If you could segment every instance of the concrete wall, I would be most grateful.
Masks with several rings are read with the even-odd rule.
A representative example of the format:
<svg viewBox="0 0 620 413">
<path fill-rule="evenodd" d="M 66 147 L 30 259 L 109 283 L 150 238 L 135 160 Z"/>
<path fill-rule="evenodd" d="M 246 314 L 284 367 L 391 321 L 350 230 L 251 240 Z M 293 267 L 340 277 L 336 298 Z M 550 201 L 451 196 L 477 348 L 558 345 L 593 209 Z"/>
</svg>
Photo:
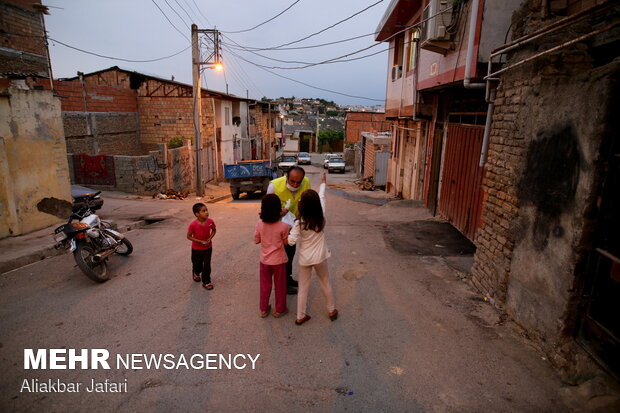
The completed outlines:
<svg viewBox="0 0 620 413">
<path fill-rule="evenodd" d="M 107 86 L 77 81 L 55 81 L 56 92 L 61 96 L 63 121 L 68 153 L 83 153 L 91 155 L 106 154 L 140 155 L 145 153 L 141 147 L 138 117 L 137 97 L 135 91 L 116 86 Z"/>
<path fill-rule="evenodd" d="M 23 234 L 60 222 L 58 217 L 39 211 L 37 206 L 45 197 L 71 202 L 68 167 L 61 114 L 60 100 L 49 91 L 20 89 L 21 81 L 13 81 L 12 85 L 5 89 L 0 95 L 0 237 Z"/>
<path fill-rule="evenodd" d="M 96 171 L 93 175 L 96 179 L 89 179 L 88 171 L 84 171 L 84 166 L 79 164 L 84 155 L 69 154 L 68 159 L 71 169 L 71 183 L 83 184 L 98 189 L 111 190 L 144 195 L 151 195 L 171 189 L 181 192 L 193 191 L 195 187 L 194 146 L 185 146 L 173 149 L 167 149 L 163 143 L 158 151 L 151 151 L 149 155 L 135 156 L 113 155 L 104 155 L 101 160 L 92 163 L 96 169 L 102 162 L 110 166 L 106 174 Z"/>
</svg>

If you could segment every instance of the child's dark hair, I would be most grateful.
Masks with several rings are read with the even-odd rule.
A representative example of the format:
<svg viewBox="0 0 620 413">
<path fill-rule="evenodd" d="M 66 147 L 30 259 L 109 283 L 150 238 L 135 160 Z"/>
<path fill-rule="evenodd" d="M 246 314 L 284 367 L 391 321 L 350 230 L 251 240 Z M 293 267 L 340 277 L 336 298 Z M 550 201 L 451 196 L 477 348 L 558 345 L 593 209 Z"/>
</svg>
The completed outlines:
<svg viewBox="0 0 620 413">
<path fill-rule="evenodd" d="M 325 220 L 319 196 L 317 192 L 309 188 L 308 190 L 304 191 L 301 197 L 298 205 L 300 216 L 300 221 L 302 229 L 306 230 L 310 229 L 316 232 L 321 232 L 325 225 Z"/>
<path fill-rule="evenodd" d="M 192 208 L 193 213 L 196 214 L 200 211 L 202 207 L 205 207 L 206 209 L 206 205 L 203 203 L 195 203 Z"/>
<path fill-rule="evenodd" d="M 261 208 L 260 217 L 263 222 L 268 223 L 274 223 L 279 221 L 281 217 L 281 202 L 278 196 L 274 194 L 266 194 L 262 200 L 261 204 Z"/>
</svg>

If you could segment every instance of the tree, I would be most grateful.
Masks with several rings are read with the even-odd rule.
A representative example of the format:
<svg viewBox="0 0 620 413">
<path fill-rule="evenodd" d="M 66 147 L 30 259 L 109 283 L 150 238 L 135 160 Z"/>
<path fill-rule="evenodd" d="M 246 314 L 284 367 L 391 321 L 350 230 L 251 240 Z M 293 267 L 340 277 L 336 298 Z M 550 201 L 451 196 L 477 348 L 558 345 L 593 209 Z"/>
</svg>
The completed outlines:
<svg viewBox="0 0 620 413">
<path fill-rule="evenodd" d="M 319 131 L 319 146 L 321 147 L 326 144 L 330 144 L 331 147 L 331 142 L 344 139 L 344 132 L 331 129 L 325 129 Z"/>
</svg>

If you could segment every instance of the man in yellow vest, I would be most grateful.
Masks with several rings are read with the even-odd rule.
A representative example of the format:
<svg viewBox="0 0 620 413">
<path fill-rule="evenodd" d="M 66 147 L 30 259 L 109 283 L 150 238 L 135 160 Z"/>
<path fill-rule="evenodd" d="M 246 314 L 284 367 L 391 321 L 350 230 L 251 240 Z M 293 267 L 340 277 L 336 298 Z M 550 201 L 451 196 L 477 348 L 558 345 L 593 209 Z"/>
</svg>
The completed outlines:
<svg viewBox="0 0 620 413">
<path fill-rule="evenodd" d="M 310 188 L 310 181 L 305 175 L 304 169 L 298 166 L 293 166 L 288 171 L 286 175 L 271 181 L 268 188 L 267 193 L 274 193 L 280 198 L 283 209 L 283 216 L 289 211 L 294 214 L 299 219 L 298 202 L 303 192 Z M 296 294 L 297 290 L 298 282 L 292 278 L 292 267 L 293 259 L 295 255 L 296 247 L 294 246 L 285 245 L 285 249 L 287 254 L 288 260 L 286 267 L 287 281 L 287 294 Z M 289 203 L 288 209 L 284 208 Z"/>
</svg>

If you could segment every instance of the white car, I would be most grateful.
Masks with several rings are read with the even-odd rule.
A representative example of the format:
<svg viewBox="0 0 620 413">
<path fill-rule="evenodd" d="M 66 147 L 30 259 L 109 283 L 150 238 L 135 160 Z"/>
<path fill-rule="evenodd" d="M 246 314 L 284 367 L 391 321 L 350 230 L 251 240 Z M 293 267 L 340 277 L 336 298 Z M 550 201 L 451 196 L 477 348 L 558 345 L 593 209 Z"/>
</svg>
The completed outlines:
<svg viewBox="0 0 620 413">
<path fill-rule="evenodd" d="M 292 156 L 284 155 L 278 159 L 278 167 L 282 172 L 286 173 L 291 167 L 296 166 L 297 166 L 297 161 L 296 157 Z"/>
<path fill-rule="evenodd" d="M 297 161 L 299 165 L 306 164 L 310 165 L 311 163 L 311 157 L 309 153 L 307 152 L 300 152 L 297 157 Z"/>
<path fill-rule="evenodd" d="M 324 169 L 327 169 L 328 167 L 328 163 L 331 157 L 332 158 L 337 158 L 342 157 L 342 155 L 336 154 L 326 154 L 324 159 L 324 163 L 323 165 Z"/>
<path fill-rule="evenodd" d="M 333 157 L 328 160 L 327 164 L 327 168 L 329 173 L 338 171 L 342 173 L 345 173 L 345 168 L 346 168 L 344 159 L 341 157 Z"/>
</svg>

